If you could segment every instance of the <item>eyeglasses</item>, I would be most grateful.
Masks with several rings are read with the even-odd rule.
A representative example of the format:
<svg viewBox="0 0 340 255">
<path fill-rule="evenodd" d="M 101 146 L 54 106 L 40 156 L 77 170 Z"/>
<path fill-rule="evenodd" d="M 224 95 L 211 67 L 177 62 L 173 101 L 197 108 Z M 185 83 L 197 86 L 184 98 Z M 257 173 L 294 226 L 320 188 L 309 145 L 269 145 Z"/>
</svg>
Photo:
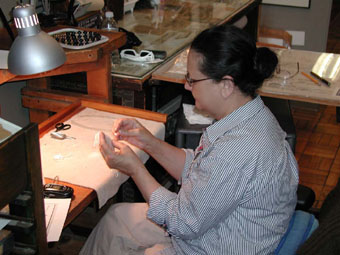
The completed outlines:
<svg viewBox="0 0 340 255">
<path fill-rule="evenodd" d="M 282 69 L 279 63 L 278 65 L 277 65 L 275 73 L 275 76 L 282 79 L 287 80 L 292 78 L 298 74 L 299 72 L 299 62 L 296 63 L 297 67 L 296 72 L 292 73 L 290 71 Z"/>
<path fill-rule="evenodd" d="M 154 55 L 152 51 L 145 50 L 141 50 L 138 54 L 135 50 L 131 49 L 125 49 L 120 52 L 121 59 L 122 58 L 129 59 L 129 60 L 141 62 L 151 62 L 155 60 L 155 59 Z"/>
<path fill-rule="evenodd" d="M 186 82 L 188 83 L 189 87 L 192 87 L 194 83 L 196 83 L 202 81 L 213 79 L 214 78 L 209 78 L 197 79 L 193 79 L 189 77 L 189 74 L 186 74 L 185 77 Z M 228 80 L 233 81 L 233 79 L 227 78 L 223 78 L 219 80 Z"/>
</svg>

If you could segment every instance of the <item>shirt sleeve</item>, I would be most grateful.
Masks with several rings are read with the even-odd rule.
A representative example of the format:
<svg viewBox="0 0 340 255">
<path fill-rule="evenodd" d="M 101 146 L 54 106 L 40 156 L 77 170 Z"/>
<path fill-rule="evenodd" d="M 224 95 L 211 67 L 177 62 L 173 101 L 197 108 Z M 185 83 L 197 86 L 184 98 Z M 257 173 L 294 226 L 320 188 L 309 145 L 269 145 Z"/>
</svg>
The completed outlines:
<svg viewBox="0 0 340 255">
<path fill-rule="evenodd" d="M 183 150 L 186 154 L 185 162 L 183 171 L 182 172 L 181 178 L 178 181 L 178 185 L 181 185 L 182 183 L 182 181 L 183 177 L 187 176 L 188 168 L 189 170 L 190 165 L 194 158 L 194 151 L 191 149 L 183 149 Z"/>
<path fill-rule="evenodd" d="M 147 217 L 158 224 L 166 227 L 168 232 L 173 236 L 185 239 L 194 239 L 225 218 L 235 209 L 241 199 L 245 189 L 247 180 L 239 169 L 233 169 L 231 164 L 226 159 L 214 156 L 203 157 L 198 163 L 194 159 L 191 164 L 183 173 L 182 179 L 183 181 L 182 186 L 178 194 L 169 191 L 162 187 L 153 192 L 150 199 Z"/>
</svg>

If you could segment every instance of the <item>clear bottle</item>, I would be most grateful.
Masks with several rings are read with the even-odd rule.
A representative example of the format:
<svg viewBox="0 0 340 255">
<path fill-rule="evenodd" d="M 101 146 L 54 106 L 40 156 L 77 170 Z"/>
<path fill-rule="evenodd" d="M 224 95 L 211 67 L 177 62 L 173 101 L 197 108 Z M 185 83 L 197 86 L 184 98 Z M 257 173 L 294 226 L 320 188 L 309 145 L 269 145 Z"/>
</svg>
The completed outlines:
<svg viewBox="0 0 340 255">
<path fill-rule="evenodd" d="M 118 27 L 117 23 L 114 19 L 114 15 L 112 11 L 106 11 L 105 14 L 101 27 L 102 30 L 109 31 L 114 31 L 118 32 Z M 112 64 L 114 68 L 118 65 L 120 64 L 120 58 L 118 49 L 117 49 L 112 52 Z"/>
<path fill-rule="evenodd" d="M 115 20 L 114 19 L 114 15 L 112 11 L 106 11 L 105 14 L 101 27 L 102 30 L 111 31 L 118 31 L 118 26 Z"/>
</svg>

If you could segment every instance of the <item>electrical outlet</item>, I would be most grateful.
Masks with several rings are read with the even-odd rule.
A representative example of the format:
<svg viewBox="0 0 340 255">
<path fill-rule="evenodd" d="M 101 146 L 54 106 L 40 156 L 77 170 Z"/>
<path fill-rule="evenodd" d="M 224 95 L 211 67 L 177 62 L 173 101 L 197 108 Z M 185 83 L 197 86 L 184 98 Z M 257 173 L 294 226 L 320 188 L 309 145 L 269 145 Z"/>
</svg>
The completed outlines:
<svg viewBox="0 0 340 255">
<path fill-rule="evenodd" d="M 292 45 L 300 46 L 304 46 L 305 44 L 305 31 L 292 31 L 288 30 L 286 31 L 292 35 Z"/>
</svg>

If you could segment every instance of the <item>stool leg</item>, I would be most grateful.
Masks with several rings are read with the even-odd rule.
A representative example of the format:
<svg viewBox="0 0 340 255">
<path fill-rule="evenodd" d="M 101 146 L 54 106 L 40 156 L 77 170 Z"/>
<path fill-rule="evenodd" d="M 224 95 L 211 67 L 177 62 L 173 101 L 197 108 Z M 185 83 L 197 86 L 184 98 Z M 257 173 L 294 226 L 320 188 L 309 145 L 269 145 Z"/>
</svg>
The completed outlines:
<svg viewBox="0 0 340 255">
<path fill-rule="evenodd" d="M 340 123 L 340 107 L 336 107 L 336 119 L 337 123 Z"/>
</svg>

